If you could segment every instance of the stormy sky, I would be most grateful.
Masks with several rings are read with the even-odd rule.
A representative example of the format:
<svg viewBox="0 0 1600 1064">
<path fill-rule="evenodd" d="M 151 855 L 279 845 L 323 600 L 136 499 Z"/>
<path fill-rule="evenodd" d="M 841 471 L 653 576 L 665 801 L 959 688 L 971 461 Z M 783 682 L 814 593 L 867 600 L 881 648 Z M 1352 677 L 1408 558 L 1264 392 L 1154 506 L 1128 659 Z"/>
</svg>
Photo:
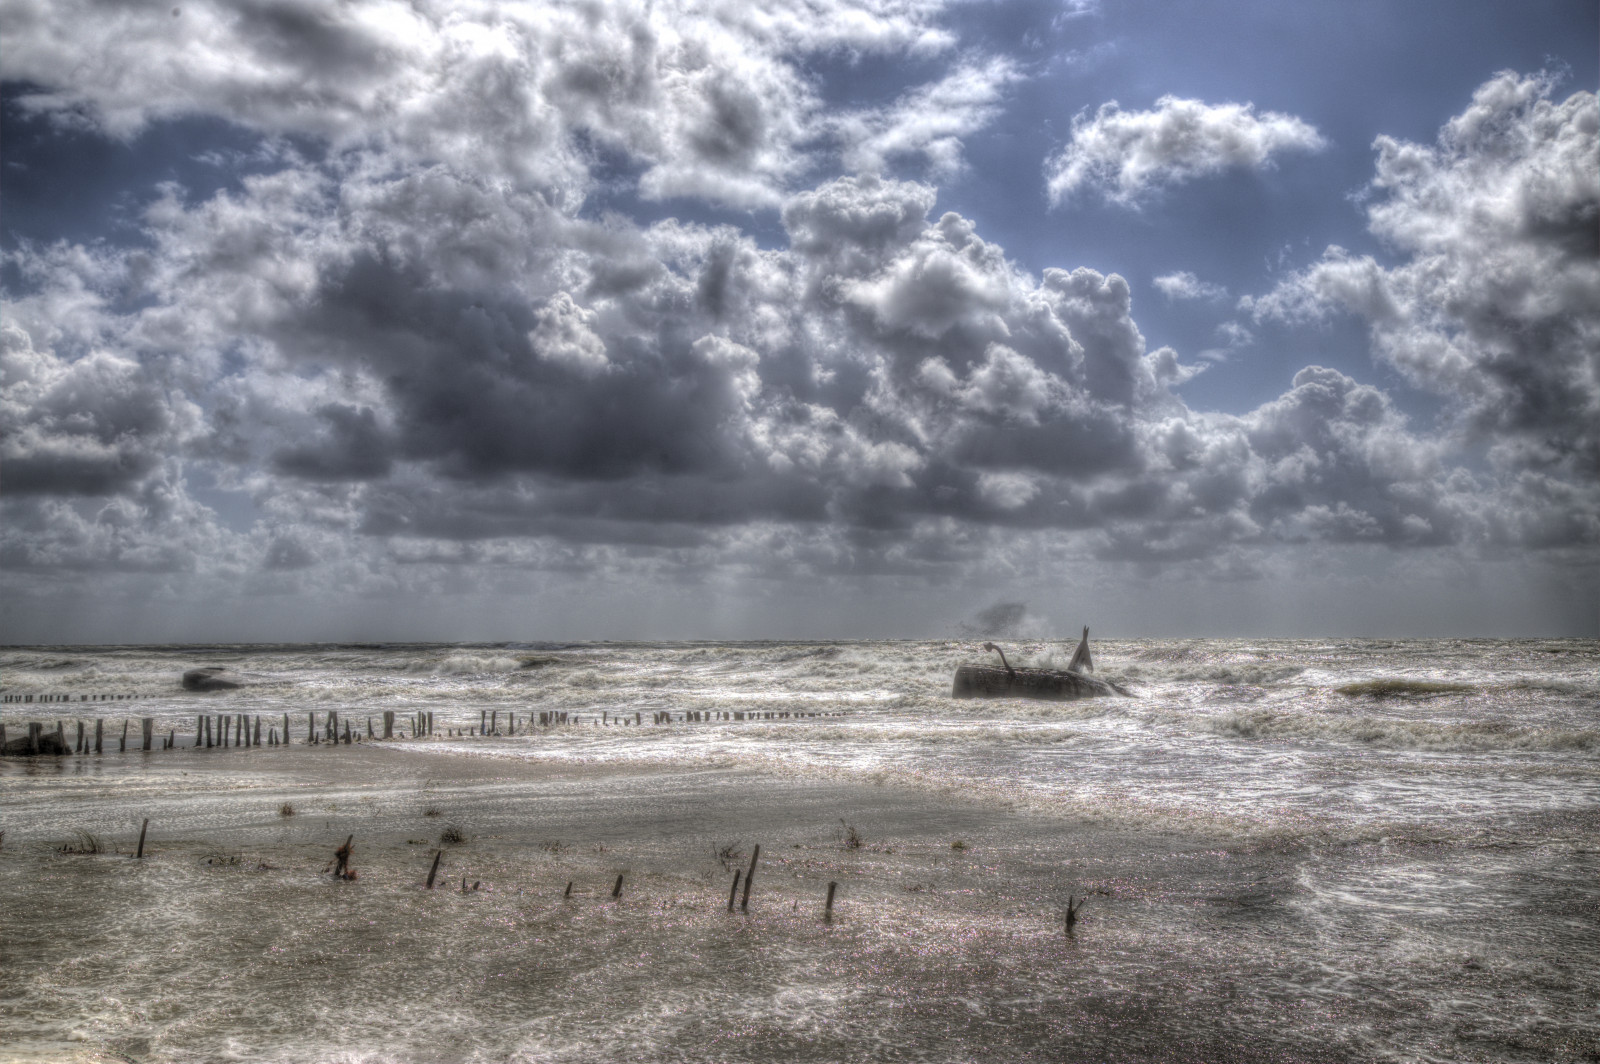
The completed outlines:
<svg viewBox="0 0 1600 1064">
<path fill-rule="evenodd" d="M 1127 636 L 1600 634 L 1600 17 L 1592 0 L 1170 3 L 1151 0 L 657 0 L 647 3 L 0 0 L 3 166 L 0 170 L 0 638 L 3 642 L 947 636 L 1006 603 L 1039 631 Z"/>
</svg>

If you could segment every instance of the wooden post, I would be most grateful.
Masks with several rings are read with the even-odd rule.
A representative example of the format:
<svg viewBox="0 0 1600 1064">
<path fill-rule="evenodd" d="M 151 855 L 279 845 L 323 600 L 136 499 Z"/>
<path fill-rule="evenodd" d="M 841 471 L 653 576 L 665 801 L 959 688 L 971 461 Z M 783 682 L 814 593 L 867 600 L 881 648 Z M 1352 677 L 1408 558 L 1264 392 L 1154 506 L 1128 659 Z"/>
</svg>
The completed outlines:
<svg viewBox="0 0 1600 1064">
<path fill-rule="evenodd" d="M 393 738 L 394 711 L 386 709 L 383 713 L 383 738 L 387 740 Z"/>
<path fill-rule="evenodd" d="M 571 897 L 573 888 L 573 882 L 569 881 L 566 886 L 563 897 L 566 899 Z"/>
<path fill-rule="evenodd" d="M 28 722 L 27 754 L 34 755 L 38 754 L 42 732 L 42 724 L 38 722 Z"/>
<path fill-rule="evenodd" d="M 85 726 L 81 719 L 76 722 L 75 753 L 81 754 L 87 753 L 87 748 L 85 740 Z"/>
<path fill-rule="evenodd" d="M 1078 901 L 1074 905 L 1074 896 L 1069 894 L 1069 900 L 1065 915 L 1065 933 L 1069 936 L 1073 936 L 1078 910 L 1082 908 L 1083 901 Z"/>
<path fill-rule="evenodd" d="M 617 878 L 611 895 L 613 899 L 618 899 L 621 893 L 623 881 L 623 875 L 619 874 Z"/>
<path fill-rule="evenodd" d="M 366 734 L 369 739 L 375 738 L 373 727 L 370 715 L 365 718 L 366 722 Z"/>
<path fill-rule="evenodd" d="M 837 883 L 831 880 L 828 887 L 825 909 L 825 922 L 831 922 L 832 918 L 834 901 Z"/>
<path fill-rule="evenodd" d="M 430 736 L 434 734 L 434 716 L 433 711 L 427 711 L 426 715 L 427 727 L 427 734 Z"/>
<path fill-rule="evenodd" d="M 747 912 L 751 886 L 760 851 L 760 845 L 756 844 L 753 849 L 751 861 L 745 876 L 743 891 L 741 899 L 741 912 Z"/>
<path fill-rule="evenodd" d="M 308 744 L 316 744 L 315 710 L 308 711 Z"/>
<path fill-rule="evenodd" d="M 741 878 L 741 871 L 736 869 L 734 875 L 727 905 L 727 911 L 730 913 L 734 911 L 735 903 Z"/>
<path fill-rule="evenodd" d="M 487 724 L 487 715 L 486 711 L 480 710 L 480 726 L 478 734 L 483 734 Z"/>
<path fill-rule="evenodd" d="M 203 715 L 202 720 L 204 727 L 204 748 L 209 749 L 213 746 L 212 735 L 212 721 L 210 715 Z"/>
<path fill-rule="evenodd" d="M 426 881 L 426 889 L 433 890 L 436 875 L 442 856 L 442 848 L 436 854 Z"/>
<path fill-rule="evenodd" d="M 327 736 L 330 742 L 337 742 L 338 736 L 338 726 L 337 711 L 331 709 L 328 713 Z"/>
<path fill-rule="evenodd" d="M 287 745 L 290 737 L 289 717 L 286 711 L 283 715 L 283 722 L 282 731 L 283 743 Z"/>
<path fill-rule="evenodd" d="M 120 741 L 119 752 L 126 752 L 126 747 L 129 721 L 125 718 Z"/>
<path fill-rule="evenodd" d="M 348 864 L 352 849 L 353 835 L 348 836 L 346 842 L 335 852 L 336 864 L 334 878 L 343 878 L 347 875 Z"/>
<path fill-rule="evenodd" d="M 141 719 L 142 739 L 142 749 L 149 752 L 152 748 L 153 719 L 147 717 Z"/>
<path fill-rule="evenodd" d="M 136 859 L 142 859 L 147 826 L 148 826 L 148 818 L 145 818 L 142 824 L 136 852 Z"/>
</svg>

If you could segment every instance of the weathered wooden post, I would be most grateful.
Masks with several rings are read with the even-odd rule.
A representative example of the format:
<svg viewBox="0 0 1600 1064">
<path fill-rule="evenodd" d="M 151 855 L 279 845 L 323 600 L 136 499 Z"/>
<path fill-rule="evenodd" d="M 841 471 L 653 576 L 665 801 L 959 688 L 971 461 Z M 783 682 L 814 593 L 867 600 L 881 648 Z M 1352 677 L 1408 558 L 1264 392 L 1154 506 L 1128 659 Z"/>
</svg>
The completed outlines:
<svg viewBox="0 0 1600 1064">
<path fill-rule="evenodd" d="M 369 739 L 375 738 L 373 727 L 370 715 L 365 717 L 366 727 L 366 734 Z"/>
<path fill-rule="evenodd" d="M 129 721 L 125 718 L 120 741 L 119 752 L 126 752 L 127 737 Z"/>
<path fill-rule="evenodd" d="M 731 914 L 734 910 L 738 889 L 741 879 L 741 871 L 736 869 L 734 875 L 728 899 L 727 910 Z"/>
<path fill-rule="evenodd" d="M 335 878 L 346 878 L 348 871 L 348 864 L 352 849 L 353 833 L 347 839 L 343 845 L 335 852 L 336 866 L 333 874 Z"/>
<path fill-rule="evenodd" d="M 623 881 L 623 875 L 619 874 L 617 878 L 611 895 L 614 900 L 620 898 Z"/>
<path fill-rule="evenodd" d="M 387 740 L 393 738 L 394 711 L 386 709 L 383 713 L 383 738 Z"/>
<path fill-rule="evenodd" d="M 828 887 L 825 909 L 825 922 L 831 922 L 833 913 L 833 909 L 835 894 L 837 883 L 831 880 Z"/>
<path fill-rule="evenodd" d="M 478 733 L 483 734 L 487 724 L 487 712 L 480 709 L 480 725 Z"/>
<path fill-rule="evenodd" d="M 1069 894 L 1069 901 L 1065 912 L 1064 931 L 1069 936 L 1074 935 L 1074 929 L 1078 918 L 1077 913 L 1084 901 L 1078 901 L 1074 905 L 1074 896 Z"/>
<path fill-rule="evenodd" d="M 83 721 L 81 719 L 76 722 L 76 731 L 74 753 L 78 754 L 82 754 L 87 752 L 85 740 L 85 729 Z"/>
<path fill-rule="evenodd" d="M 747 912 L 751 887 L 760 851 L 759 843 L 754 845 L 750 864 L 745 876 L 743 891 L 741 899 L 741 912 Z"/>
<path fill-rule="evenodd" d="M 428 711 L 426 715 L 427 723 L 427 734 L 430 736 L 434 734 L 434 716 L 433 711 Z"/>
<path fill-rule="evenodd" d="M 435 877 L 439 867 L 442 856 L 442 849 L 437 851 L 427 878 L 426 885 L 426 889 L 430 890 L 434 888 Z"/>
<path fill-rule="evenodd" d="M 148 826 L 148 818 L 145 818 L 142 823 L 141 830 L 137 846 L 136 859 L 142 859 L 147 826 Z"/>
<path fill-rule="evenodd" d="M 336 710 L 328 710 L 327 737 L 330 742 L 337 742 L 338 736 L 338 719 Z"/>
<path fill-rule="evenodd" d="M 568 881 L 563 896 L 565 900 L 571 897 L 573 888 L 573 881 Z"/>
<path fill-rule="evenodd" d="M 149 752 L 152 748 L 153 726 L 153 719 L 147 717 L 141 719 L 142 741 L 142 749 Z"/>
<path fill-rule="evenodd" d="M 316 744 L 315 710 L 312 710 L 308 712 L 308 744 Z"/>
<path fill-rule="evenodd" d="M 287 745 L 290 739 L 289 716 L 287 712 L 283 713 L 282 734 L 283 743 Z"/>
<path fill-rule="evenodd" d="M 212 728 L 212 721 L 210 715 L 203 715 L 202 720 L 204 728 L 204 747 L 209 750 L 213 745 Z"/>
<path fill-rule="evenodd" d="M 42 734 L 42 724 L 38 722 L 28 722 L 27 752 L 31 755 L 38 755 Z"/>
</svg>

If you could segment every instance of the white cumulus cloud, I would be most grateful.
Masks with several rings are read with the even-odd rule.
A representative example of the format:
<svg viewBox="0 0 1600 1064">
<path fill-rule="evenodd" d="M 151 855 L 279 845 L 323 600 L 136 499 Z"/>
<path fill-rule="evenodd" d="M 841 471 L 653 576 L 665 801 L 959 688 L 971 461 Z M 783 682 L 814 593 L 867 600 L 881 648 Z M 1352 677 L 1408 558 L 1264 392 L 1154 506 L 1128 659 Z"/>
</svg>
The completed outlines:
<svg viewBox="0 0 1600 1064">
<path fill-rule="evenodd" d="M 1211 103 L 1168 95 L 1159 98 L 1151 111 L 1124 111 L 1115 100 L 1101 105 L 1092 115 L 1086 112 L 1075 115 L 1070 142 L 1046 164 L 1047 191 L 1051 202 L 1059 204 L 1086 188 L 1096 188 L 1109 200 L 1129 207 L 1161 188 L 1230 169 L 1259 169 L 1271 164 L 1275 156 L 1287 152 L 1313 152 L 1326 147 L 1326 141 L 1314 127 L 1296 116 L 1270 111 L 1257 113 L 1253 104 Z"/>
</svg>

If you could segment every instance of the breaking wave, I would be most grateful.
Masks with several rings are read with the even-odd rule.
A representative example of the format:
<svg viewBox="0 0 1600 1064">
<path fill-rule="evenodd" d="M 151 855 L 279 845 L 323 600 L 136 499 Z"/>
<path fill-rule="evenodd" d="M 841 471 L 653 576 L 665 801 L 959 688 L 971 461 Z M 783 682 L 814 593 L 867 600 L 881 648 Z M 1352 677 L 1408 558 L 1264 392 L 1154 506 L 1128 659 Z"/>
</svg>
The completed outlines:
<svg viewBox="0 0 1600 1064">
<path fill-rule="evenodd" d="M 1527 728 L 1502 719 L 1462 722 L 1443 722 L 1388 719 L 1368 716 L 1338 717 L 1262 709 L 1225 712 L 1197 719 L 1194 727 L 1220 736 L 1264 740 L 1334 741 L 1394 749 L 1481 752 L 1511 751 L 1600 752 L 1600 729 Z"/>
</svg>

